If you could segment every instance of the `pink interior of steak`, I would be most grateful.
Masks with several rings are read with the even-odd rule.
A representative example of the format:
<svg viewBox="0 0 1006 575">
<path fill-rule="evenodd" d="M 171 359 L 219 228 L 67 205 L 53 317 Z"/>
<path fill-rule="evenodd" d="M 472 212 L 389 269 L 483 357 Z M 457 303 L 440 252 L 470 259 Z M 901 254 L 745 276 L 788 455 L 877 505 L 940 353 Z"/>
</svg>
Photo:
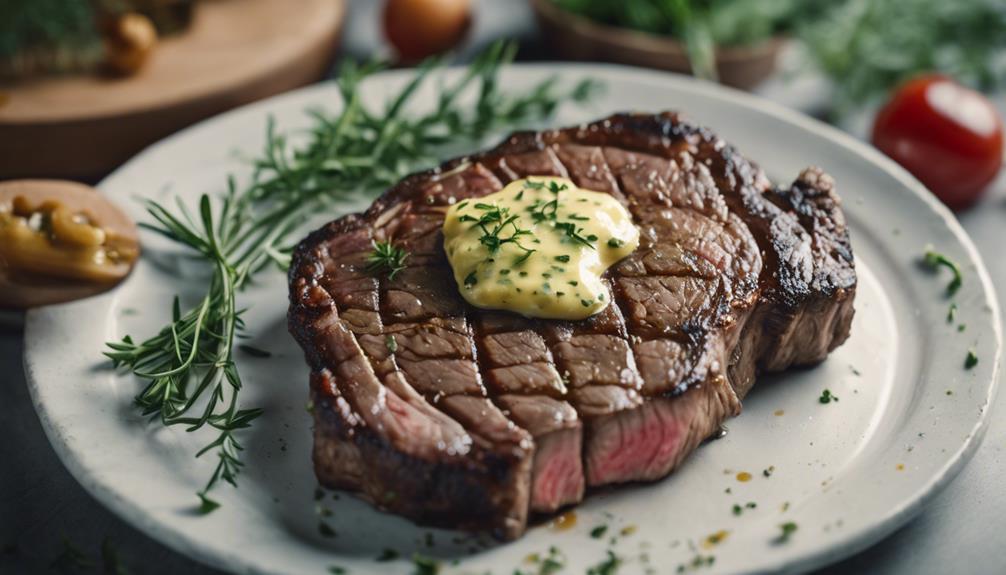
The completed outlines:
<svg viewBox="0 0 1006 575">
<path fill-rule="evenodd" d="M 496 151 L 453 166 L 446 172 L 414 177 L 394 189 L 362 218 L 337 221 L 341 228 L 322 229 L 291 274 L 291 298 L 300 315 L 290 321 L 315 365 L 331 367 L 340 401 L 354 426 L 447 473 L 464 474 L 471 464 L 525 466 L 530 493 L 518 494 L 520 479 L 499 471 L 486 474 L 487 490 L 510 489 L 511 494 L 470 495 L 503 515 L 507 537 L 523 530 L 521 508 L 548 513 L 582 498 L 585 486 L 663 478 L 728 417 L 735 415 L 759 365 L 772 370 L 820 360 L 845 338 L 851 318 L 855 278 L 841 217 L 829 182 L 812 173 L 799 181 L 799 200 L 772 190 L 761 173 L 707 132 L 682 127 L 673 116 L 615 118 L 621 132 L 602 122 L 583 128 L 513 138 Z M 606 274 L 612 305 L 588 320 L 573 322 L 538 320 L 471 308 L 459 296 L 442 250 L 440 228 L 445 207 L 454 202 L 491 193 L 511 180 L 532 175 L 566 175 L 582 187 L 610 193 L 627 207 L 641 231 L 641 247 Z M 407 268 L 390 279 L 375 277 L 363 267 L 371 238 L 388 240 L 410 252 Z M 798 338 L 813 323 L 808 314 L 827 320 L 827 334 Z M 424 520 L 428 511 L 389 501 L 386 507 Z M 359 457 L 352 473 L 366 475 Z"/>
<path fill-rule="evenodd" d="M 584 476 L 582 467 L 581 442 L 582 435 L 579 430 L 567 430 L 558 431 L 536 438 L 536 451 L 532 476 L 531 503 L 531 510 L 546 513 L 555 511 L 566 505 L 579 502 L 584 494 Z"/>
</svg>

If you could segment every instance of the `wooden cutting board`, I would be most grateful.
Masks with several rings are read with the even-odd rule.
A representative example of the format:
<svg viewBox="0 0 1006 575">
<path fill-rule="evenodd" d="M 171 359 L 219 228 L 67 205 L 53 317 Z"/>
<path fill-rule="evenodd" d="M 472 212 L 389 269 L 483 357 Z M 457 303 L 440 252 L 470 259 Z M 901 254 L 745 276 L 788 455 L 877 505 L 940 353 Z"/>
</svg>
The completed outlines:
<svg viewBox="0 0 1006 575">
<path fill-rule="evenodd" d="M 345 0 L 204 0 L 197 3 L 191 27 L 183 33 L 163 40 L 141 72 L 128 78 L 111 78 L 96 74 L 43 77 L 0 87 L 0 179 L 18 177 L 49 177 L 95 179 L 113 169 L 147 145 L 187 125 L 236 106 L 322 79 L 331 62 L 345 13 Z"/>
</svg>

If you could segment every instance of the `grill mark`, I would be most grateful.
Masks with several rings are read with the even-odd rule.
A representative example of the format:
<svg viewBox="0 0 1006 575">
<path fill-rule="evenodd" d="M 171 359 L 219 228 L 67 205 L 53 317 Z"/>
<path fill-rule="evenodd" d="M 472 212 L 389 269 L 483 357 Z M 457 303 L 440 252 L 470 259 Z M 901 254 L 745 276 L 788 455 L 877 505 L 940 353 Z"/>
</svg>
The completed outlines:
<svg viewBox="0 0 1006 575">
<path fill-rule="evenodd" d="M 480 346 L 484 336 L 480 333 L 479 323 L 474 317 L 478 312 L 466 302 L 462 302 L 460 310 L 460 319 L 465 323 L 465 333 L 455 332 L 466 337 L 471 356 L 470 360 L 476 369 L 474 375 L 480 391 L 479 397 L 487 400 L 512 427 L 516 436 L 522 434 L 526 437 L 532 437 L 528 431 L 516 423 L 498 403 L 483 378 L 483 374 L 488 373 Z M 467 163 L 465 169 L 484 170 L 496 178 L 496 185 L 485 187 L 485 194 L 502 189 L 503 185 L 497 172 L 480 162 Z M 534 451 L 533 439 L 528 446 L 526 440 L 521 440 L 520 447 L 526 449 L 528 461 L 533 461 Z M 468 194 L 455 199 L 458 201 L 479 196 L 471 192 L 471 187 L 463 189 Z M 454 278 L 448 265 L 445 271 L 448 278 Z M 440 214 L 442 223 L 443 211 L 437 210 L 436 214 Z M 422 322 L 427 325 L 431 320 L 427 318 Z M 452 175 L 460 174 L 460 171 L 451 171 Z M 442 410 L 438 404 L 434 404 L 436 408 Z"/>
<path fill-rule="evenodd" d="M 532 479 L 541 471 L 536 464 L 535 456 L 539 449 L 539 438 L 556 434 L 564 434 L 558 437 L 564 437 L 570 433 L 580 433 L 581 457 L 581 475 L 583 475 L 582 466 L 583 432 L 582 426 L 575 431 L 568 426 L 564 426 L 550 431 L 540 436 L 534 436 L 529 429 L 522 426 L 515 421 L 508 406 L 500 404 L 500 397 L 508 395 L 536 396 L 541 394 L 529 393 L 529 389 L 495 391 L 492 387 L 486 384 L 485 388 L 492 402 L 513 425 L 529 434 L 532 438 L 534 449 L 532 455 Z M 474 336 L 473 342 L 478 360 L 479 372 L 488 374 L 499 366 L 491 365 L 488 359 L 489 353 L 485 348 L 490 335 L 497 335 L 515 333 L 521 333 L 510 329 L 489 333 L 484 327 L 486 312 L 470 306 L 466 306 Z M 548 347 L 546 339 L 546 358 L 549 365 L 558 373 L 552 352 Z M 530 488 L 532 492 L 528 499 L 529 510 L 533 511 L 535 495 L 533 492 L 535 487 L 532 483 Z M 567 404 L 563 394 L 552 398 Z M 536 323 L 528 320 L 527 327 L 537 335 L 537 331 L 530 328 Z M 552 512 L 548 508 L 545 512 Z M 477 316 L 471 319 L 471 315 Z"/>
<path fill-rule="evenodd" d="M 376 397 L 373 398 L 381 409 L 389 409 L 390 394 L 394 396 L 392 403 L 407 405 L 418 412 L 422 412 L 422 408 L 413 403 L 408 395 L 402 395 L 388 388 L 373 358 L 360 343 L 350 324 L 341 319 L 337 302 L 320 282 L 314 281 L 314 287 L 327 295 L 328 305 L 327 313 L 319 313 L 315 309 L 309 329 L 322 339 L 334 336 L 341 330 L 351 347 L 348 352 L 346 348 L 338 348 L 344 357 L 340 358 L 331 355 L 332 350 L 325 345 L 318 353 L 317 361 L 324 366 L 333 362 L 337 370 L 328 372 L 327 368 L 313 370 L 312 378 L 328 373 L 335 391 L 336 401 L 342 401 L 352 417 L 346 417 L 346 423 L 351 426 L 360 425 L 367 427 L 371 425 L 362 414 L 355 394 L 347 395 L 341 387 L 344 378 L 336 372 L 345 367 L 352 370 L 356 362 L 362 362 L 362 367 L 367 372 L 363 375 L 374 378 L 367 385 L 376 384 L 377 390 Z M 456 421 L 450 418 L 437 420 L 431 417 L 430 424 L 436 427 L 441 440 L 450 440 L 452 448 L 470 443 L 467 430 Z M 464 451 L 454 451 L 453 455 L 463 455 Z M 414 394 L 421 401 L 425 402 L 420 394 Z M 419 446 L 421 452 L 428 444 Z"/>
<path fill-rule="evenodd" d="M 555 151 L 552 146 L 547 146 L 542 150 L 549 156 L 553 163 L 558 169 L 561 177 L 572 179 L 569 170 L 562 162 Z"/>
<path fill-rule="evenodd" d="M 483 373 L 488 373 L 481 347 L 486 335 L 481 330 L 480 322 L 473 320 L 472 315 L 480 313 L 475 308 L 465 305 L 464 317 L 470 331 L 469 341 L 471 345 L 473 357 L 476 365 L 478 377 L 481 379 Z M 528 431 L 519 425 L 511 418 L 509 413 L 497 401 L 493 394 L 489 392 L 489 387 L 480 381 L 485 396 L 513 427 L 533 438 L 531 440 L 532 447 L 529 451 L 528 457 L 533 461 L 535 447 L 533 437 Z"/>
<path fill-rule="evenodd" d="M 643 380 L 642 375 L 635 360 L 635 355 L 627 324 L 625 318 L 625 312 L 623 298 L 625 294 L 617 293 L 613 282 L 609 280 L 605 282 L 608 288 L 609 306 L 615 306 L 619 336 L 627 345 L 627 367 L 639 383 L 635 388 L 641 389 Z M 628 204 L 628 198 L 619 176 L 611 166 L 603 149 L 599 147 L 599 154 L 606 173 L 609 174 L 617 195 L 623 203 Z"/>
<path fill-rule="evenodd" d="M 386 385 L 387 376 L 393 376 L 412 389 L 418 397 L 422 398 L 426 405 L 463 429 L 469 437 L 474 434 L 478 436 L 478 432 L 463 425 L 441 407 L 439 403 L 439 399 L 448 395 L 438 391 L 431 399 L 429 394 L 416 388 L 404 369 L 399 366 L 395 351 L 387 350 L 391 368 L 387 373 L 381 374 L 380 379 L 382 385 Z M 377 303 L 377 314 L 381 327 L 380 334 L 382 338 L 393 337 L 402 330 L 388 332 L 386 329 L 385 306 L 381 303 L 388 288 L 389 280 L 383 276 L 378 276 Z M 477 364 L 474 371 L 475 383 L 480 390 L 482 398 L 486 396 L 485 390 Z M 426 327 L 430 325 L 428 317 L 411 323 L 419 327 Z M 470 328 L 470 324 L 467 335 L 471 344 Z M 375 359 L 366 354 L 373 364 Z M 467 326 L 467 317 L 462 317 Z"/>
<path fill-rule="evenodd" d="M 637 390 L 642 388 L 643 378 L 636 362 L 626 320 L 624 296 L 609 277 L 605 281 L 609 300 L 608 304 L 614 314 L 615 322 L 615 334 L 603 334 L 609 337 L 616 337 L 625 343 L 626 351 L 626 365 L 622 368 L 630 370 L 633 379 L 638 383 L 629 388 L 627 399 L 630 403 L 614 406 L 615 410 L 608 413 L 595 415 L 588 417 L 584 415 L 585 405 L 572 404 L 585 424 L 584 436 L 582 440 L 580 458 L 586 482 L 590 483 L 590 468 L 593 454 L 599 448 L 595 443 L 596 432 L 606 423 L 613 424 L 619 417 L 642 407 L 641 400 L 631 400 Z M 608 180 L 614 188 L 612 195 L 628 204 L 628 198 L 622 189 L 620 183 L 608 164 L 602 149 L 595 147 Z M 545 331 L 550 337 L 545 338 L 553 356 L 562 357 L 553 350 L 559 343 L 560 330 L 550 329 Z M 575 327 L 569 331 L 573 334 L 586 331 Z M 603 385 L 588 384 L 584 387 L 603 387 Z M 557 154 L 556 161 L 562 164 Z M 614 266 L 609 272 L 614 273 Z"/>
<path fill-rule="evenodd" d="M 629 301 L 622 289 L 617 286 L 616 278 L 629 276 L 619 276 L 615 265 L 610 270 L 611 279 L 608 283 L 610 296 L 613 304 L 617 305 L 623 330 L 626 334 L 636 376 L 642 381 L 643 377 L 635 361 L 634 343 L 638 343 L 660 339 L 670 339 L 686 346 L 695 342 L 684 333 L 675 333 L 667 334 L 661 338 L 645 338 L 630 333 L 625 319 L 629 314 L 628 306 Z M 630 212 L 634 217 L 634 223 L 639 226 L 640 220 L 637 210 L 640 206 L 635 202 L 628 202 L 629 195 L 624 191 L 623 174 L 621 170 L 617 171 L 610 167 L 607 156 L 602 152 L 601 157 L 607 170 L 611 174 L 621 196 L 626 199 Z M 705 279 L 696 274 L 653 274 L 646 272 L 644 277 L 694 277 L 698 279 Z M 666 158 L 667 163 L 673 162 L 673 159 Z M 626 163 L 626 167 L 638 165 Z"/>
<path fill-rule="evenodd" d="M 651 385 L 658 389 L 665 389 L 664 395 L 680 395 L 701 379 L 694 369 L 704 351 L 706 337 L 700 337 L 697 341 L 694 336 L 696 332 L 703 333 L 703 329 L 693 329 L 687 323 L 680 332 L 674 332 L 658 337 L 645 338 L 633 335 L 629 343 L 636 375 L 642 382 L 644 378 L 635 361 L 635 346 L 643 343 L 654 342 L 664 339 L 674 341 L 683 347 L 688 361 L 685 367 L 687 371 L 680 374 L 677 382 L 670 381 L 646 382 L 647 386 Z M 614 175 L 613 179 L 623 197 L 628 198 L 629 194 L 624 191 L 624 179 L 626 171 L 639 167 L 638 163 L 625 163 L 624 170 L 615 170 L 611 166 L 607 155 L 602 153 L 601 157 L 608 172 Z M 623 291 L 611 281 L 611 297 L 618 306 L 623 327 L 628 333 L 628 326 L 625 322 L 625 318 L 628 314 L 628 299 Z M 697 273 L 665 274 L 653 274 L 647 271 L 644 277 L 680 277 L 702 279 L 707 279 Z M 725 287 L 719 280 L 711 305 L 721 307 L 725 304 L 723 294 Z M 629 207 L 638 226 L 640 218 L 639 211 L 644 207 L 636 202 L 631 202 Z M 669 175 L 670 165 L 676 162 L 672 157 L 660 158 L 668 163 L 668 173 L 657 174 L 655 178 L 663 178 Z M 679 170 L 680 177 L 688 178 L 690 174 Z M 717 221 L 700 211 L 699 216 Z M 613 278 L 619 277 L 613 267 Z M 665 181 L 664 184 L 669 187 L 674 183 Z M 669 195 L 666 200 L 672 206 Z M 700 253 L 695 256 L 705 258 Z M 716 193 L 721 193 L 717 186 Z"/>
</svg>

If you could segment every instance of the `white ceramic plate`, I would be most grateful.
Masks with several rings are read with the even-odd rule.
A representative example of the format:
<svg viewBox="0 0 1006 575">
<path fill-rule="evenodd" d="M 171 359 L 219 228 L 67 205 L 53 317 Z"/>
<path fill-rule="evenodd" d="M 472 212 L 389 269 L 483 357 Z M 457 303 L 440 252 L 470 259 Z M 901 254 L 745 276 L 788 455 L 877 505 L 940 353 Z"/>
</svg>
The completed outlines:
<svg viewBox="0 0 1006 575">
<path fill-rule="evenodd" d="M 566 572 L 581 573 L 613 551 L 624 561 L 620 573 L 669 572 L 702 556 L 704 572 L 801 571 L 830 562 L 868 546 L 901 525 L 957 473 L 979 442 L 995 385 L 1001 340 L 996 300 L 980 258 L 955 220 L 911 177 L 868 147 L 824 125 L 746 95 L 685 78 L 614 66 L 516 66 L 505 73 L 504 85 L 518 89 L 559 71 L 569 82 L 587 75 L 607 82 L 607 93 L 588 109 L 562 108 L 555 124 L 585 121 L 616 111 L 678 109 L 721 134 L 764 167 L 777 182 L 789 181 L 807 164 L 819 164 L 837 179 L 851 225 L 859 278 L 856 318 L 849 341 L 818 367 L 761 380 L 725 438 L 702 447 L 674 476 L 652 485 L 629 486 L 589 497 L 577 510 L 577 524 L 565 531 L 539 525 L 517 542 L 488 548 L 456 533 L 419 528 L 402 519 L 377 512 L 351 497 L 327 494 L 317 502 L 310 458 L 310 417 L 304 410 L 308 372 L 285 326 L 286 286 L 282 274 L 273 274 L 243 296 L 252 345 L 272 351 L 271 359 L 241 358 L 246 404 L 264 407 L 267 412 L 244 437 L 248 467 L 237 490 L 224 486 L 213 493 L 224 506 L 206 518 L 194 515 L 195 492 L 203 485 L 213 463 L 191 457 L 209 436 L 149 425 L 129 406 L 138 382 L 113 373 L 101 356 L 103 342 L 126 335 L 147 336 L 168 317 L 170 297 L 198 285 L 145 259 L 122 289 L 94 299 L 32 312 L 27 321 L 26 369 L 36 407 L 51 442 L 71 472 L 99 500 L 139 528 L 181 552 L 218 567 L 239 572 L 320 574 L 335 564 L 355 573 L 411 572 L 409 561 L 374 562 L 387 547 L 407 558 L 414 551 L 443 558 L 448 571 L 511 573 L 515 568 L 536 571 L 524 558 L 556 546 L 565 556 Z M 340 106 L 335 88 L 322 84 L 217 117 L 153 146 L 105 180 L 99 187 L 143 216 L 133 196 L 164 198 L 175 192 L 191 200 L 201 193 L 221 191 L 227 173 L 249 174 L 237 156 L 259 153 L 268 114 L 275 116 L 281 129 L 305 126 L 305 108 Z M 928 243 L 963 264 L 965 283 L 955 299 L 965 331 L 947 322 L 946 276 L 925 272 L 916 262 Z M 388 73 L 365 85 L 366 101 L 379 102 L 406 80 L 405 73 Z M 786 544 L 772 544 L 782 523 L 792 521 L 799 527 Z M 339 534 L 333 538 L 319 535 L 319 508 L 333 512 L 325 521 Z M 971 370 L 963 368 L 967 349 L 974 348 L 981 361 Z M 825 405 L 817 400 L 826 387 L 841 400 Z M 609 525 L 607 536 L 594 540 L 588 532 L 599 525 Z M 149 255 L 165 246 L 146 236 Z M 706 540 L 718 531 L 727 533 L 716 546 Z M 740 471 L 754 476 L 746 483 L 735 478 Z M 737 517 L 731 509 L 756 503 Z"/>
</svg>

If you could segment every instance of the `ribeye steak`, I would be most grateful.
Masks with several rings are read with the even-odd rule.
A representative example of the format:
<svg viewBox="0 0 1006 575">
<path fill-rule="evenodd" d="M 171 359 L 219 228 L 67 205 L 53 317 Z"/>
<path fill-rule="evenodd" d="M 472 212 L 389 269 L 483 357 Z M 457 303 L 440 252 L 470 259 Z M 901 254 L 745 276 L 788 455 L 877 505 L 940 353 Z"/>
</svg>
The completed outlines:
<svg viewBox="0 0 1006 575">
<path fill-rule="evenodd" d="M 581 500 L 589 488 L 614 483 L 655 480 L 666 476 L 727 418 L 737 415 L 757 373 L 820 362 L 849 336 L 857 278 L 845 223 L 831 177 L 809 167 L 788 187 L 774 187 L 760 169 L 711 132 L 682 120 L 676 113 L 617 115 L 586 125 L 552 131 L 516 133 L 491 151 L 450 161 L 436 169 L 408 177 L 379 198 L 365 213 L 345 216 L 312 233 L 297 247 L 290 271 L 290 329 L 303 348 L 311 368 L 316 474 L 323 485 L 355 491 L 381 508 L 425 524 L 488 531 L 506 540 L 523 534 L 530 513 L 548 513 Z M 584 321 L 540 320 L 470 307 L 460 296 L 443 252 L 441 228 L 445 209 L 450 203 L 500 190 L 508 181 L 534 175 L 564 175 L 583 188 L 610 193 L 627 207 L 641 232 L 640 248 L 605 274 L 613 305 Z M 389 280 L 367 272 L 365 263 L 374 240 L 389 240 L 409 251 L 408 267 Z"/>
</svg>

